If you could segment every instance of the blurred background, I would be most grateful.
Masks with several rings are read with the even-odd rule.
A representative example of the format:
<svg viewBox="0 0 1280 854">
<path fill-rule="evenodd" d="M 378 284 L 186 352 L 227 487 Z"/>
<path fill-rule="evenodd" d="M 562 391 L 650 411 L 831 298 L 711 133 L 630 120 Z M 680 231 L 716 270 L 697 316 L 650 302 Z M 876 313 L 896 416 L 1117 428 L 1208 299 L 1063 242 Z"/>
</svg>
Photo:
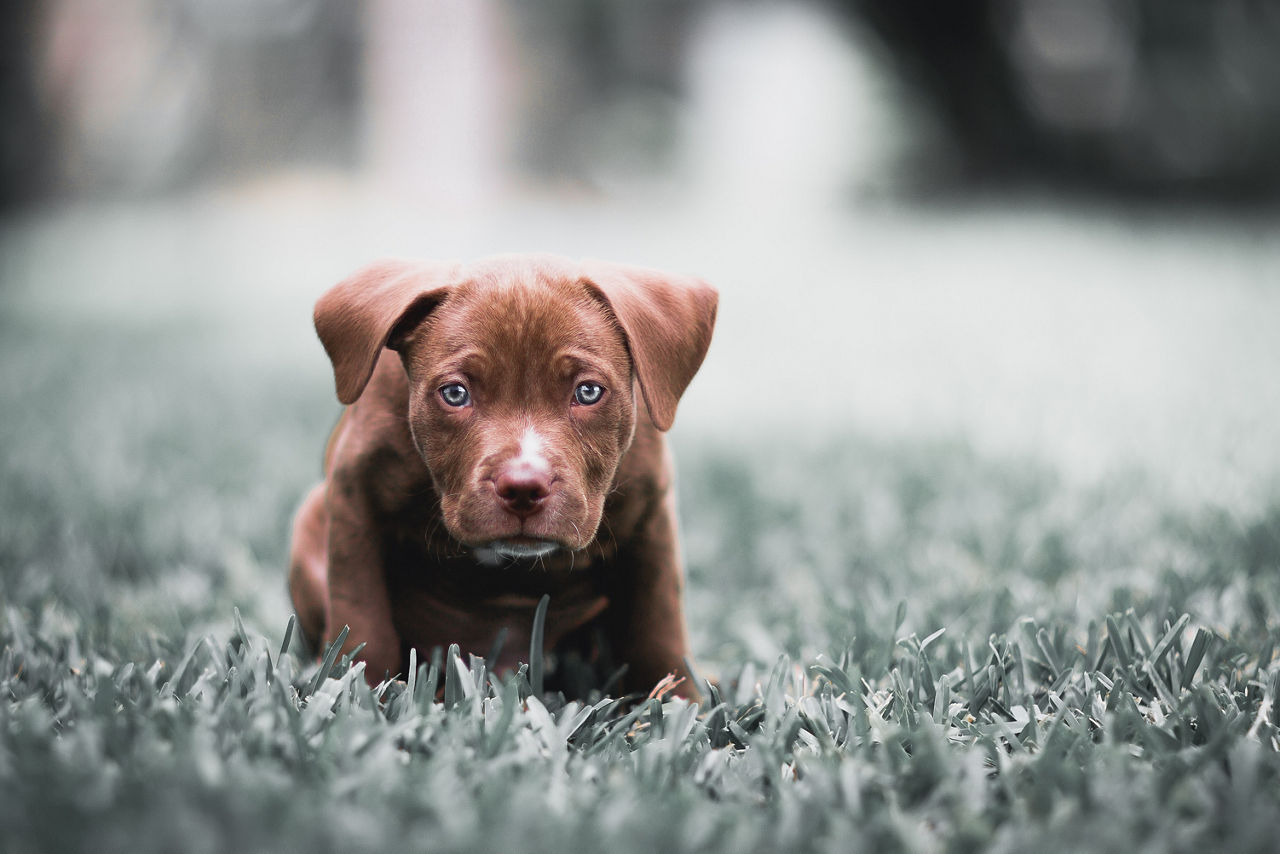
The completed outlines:
<svg viewBox="0 0 1280 854">
<path fill-rule="evenodd" d="M 813 494 L 852 489 L 822 463 L 826 447 L 857 448 L 843 472 L 874 465 L 889 443 L 901 460 L 936 442 L 1085 487 L 1136 472 L 1148 495 L 1244 515 L 1275 500 L 1280 463 L 1280 216 L 1280 5 L 1259 0 L 1017 0 L 766 2 L 759 0 L 373 0 L 15 0 L 3 8 L 0 104 L 0 436 L 8 449 L 0 500 L 11 524 L 0 553 L 28 582 L 45 565 L 64 589 L 89 583 L 65 561 L 108 562 L 117 576 L 152 578 L 152 563 L 209 560 L 246 576 L 281 565 L 290 503 L 318 473 L 320 447 L 337 411 L 326 361 L 310 327 L 313 299 L 355 267 L 381 255 L 457 258 L 531 250 L 600 257 L 703 275 L 723 292 L 712 355 L 682 405 L 674 436 L 692 472 L 712 446 L 750 462 L 761 454 Z M 715 530 L 690 543 L 696 565 L 724 559 L 726 545 Z M 188 574 L 189 589 L 164 594 L 200 600 L 199 572 Z M 718 480 L 694 474 L 710 501 Z"/>
<path fill-rule="evenodd" d="M 29 0 L 6 7 L 3 113 L 3 200 L 10 206 L 44 198 L 151 196 L 304 168 L 388 180 L 410 192 L 476 198 L 530 185 L 615 190 L 640 184 L 708 191 L 785 186 L 848 201 L 872 193 L 936 194 L 1008 186 L 1084 189 L 1157 199 L 1272 200 L 1280 186 L 1280 88 L 1280 8 L 1255 0 L 1198 3 L 1191 0 L 965 0 L 943 6 L 919 0 L 888 4 L 857 0 L 799 3 L 716 0 L 630 4 L 614 0 L 342 3 L 337 0 L 270 0 L 266 2 Z"/>
</svg>

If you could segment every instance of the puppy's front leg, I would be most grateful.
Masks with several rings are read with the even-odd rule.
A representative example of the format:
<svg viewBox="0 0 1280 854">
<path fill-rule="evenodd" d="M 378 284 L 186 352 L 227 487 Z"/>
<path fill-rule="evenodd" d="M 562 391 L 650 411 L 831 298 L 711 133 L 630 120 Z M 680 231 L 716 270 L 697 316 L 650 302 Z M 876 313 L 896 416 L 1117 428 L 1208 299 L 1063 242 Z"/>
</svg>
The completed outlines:
<svg viewBox="0 0 1280 854">
<path fill-rule="evenodd" d="M 329 596 L 326 641 L 332 642 L 345 624 L 351 628 L 341 652 L 348 653 L 361 643 L 366 644 L 358 658 L 366 663 L 365 680 L 375 687 L 388 675 L 398 675 L 401 669 L 400 640 L 393 623 L 386 583 L 381 544 L 373 534 L 380 529 L 373 523 L 365 502 L 350 494 L 340 495 L 330 494 L 330 512 L 328 582 Z"/>
<path fill-rule="evenodd" d="M 685 662 L 689 652 L 683 606 L 683 569 L 677 537 L 674 493 L 669 490 L 655 500 L 642 523 L 637 536 L 621 556 L 624 570 L 618 579 L 609 627 L 609 639 L 619 661 L 627 663 L 626 689 L 648 693 L 661 680 L 670 674 L 681 680 L 672 692 L 693 701 L 699 700 L 699 690 Z"/>
</svg>

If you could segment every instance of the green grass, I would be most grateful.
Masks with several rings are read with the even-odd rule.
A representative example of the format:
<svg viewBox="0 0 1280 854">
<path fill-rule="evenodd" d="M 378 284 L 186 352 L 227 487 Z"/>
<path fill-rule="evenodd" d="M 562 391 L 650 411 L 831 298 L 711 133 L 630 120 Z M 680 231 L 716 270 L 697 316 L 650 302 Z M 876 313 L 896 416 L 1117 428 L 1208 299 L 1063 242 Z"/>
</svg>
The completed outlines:
<svg viewBox="0 0 1280 854">
<path fill-rule="evenodd" d="M 195 323 L 157 329 L 46 319 L 0 321 L 0 514 L 0 827 L 5 851 L 780 851 L 1273 850 L 1280 830 L 1280 735 L 1275 704 L 1280 684 L 1280 501 L 1239 507 L 1189 506 L 1165 496 L 1155 472 L 1120 472 L 1090 486 L 1073 485 L 1036 460 L 984 457 L 960 442 L 896 442 L 837 431 L 810 446 L 753 435 L 678 439 L 692 634 L 699 668 L 718 681 L 704 706 L 598 697 L 584 703 L 536 694 L 530 673 L 497 681 L 477 659 L 424 661 L 410 679 L 373 693 L 346 660 L 323 668 L 290 649 L 283 571 L 287 517 L 316 471 L 325 434 L 335 414 L 322 364 L 303 378 L 238 359 L 215 330 Z"/>
</svg>

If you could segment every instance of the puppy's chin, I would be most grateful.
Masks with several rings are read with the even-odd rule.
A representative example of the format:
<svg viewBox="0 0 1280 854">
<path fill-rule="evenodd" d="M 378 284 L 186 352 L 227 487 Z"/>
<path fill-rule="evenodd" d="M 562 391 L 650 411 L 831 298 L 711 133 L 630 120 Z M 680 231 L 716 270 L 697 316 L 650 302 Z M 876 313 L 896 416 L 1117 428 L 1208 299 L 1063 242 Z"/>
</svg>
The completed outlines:
<svg viewBox="0 0 1280 854">
<path fill-rule="evenodd" d="M 546 558 L 557 551 L 577 552 L 587 548 L 594 539 L 602 515 L 585 513 L 540 513 L 522 522 L 490 504 L 453 501 L 445 499 L 441 507 L 444 528 L 452 539 L 478 554 L 482 551 L 488 555 L 505 560 L 520 558 Z"/>
<path fill-rule="evenodd" d="M 498 539 L 474 549 L 475 556 L 483 564 L 492 565 L 515 559 L 545 558 L 560 550 L 562 545 L 553 541 L 533 539 L 523 537 L 513 540 Z"/>
</svg>

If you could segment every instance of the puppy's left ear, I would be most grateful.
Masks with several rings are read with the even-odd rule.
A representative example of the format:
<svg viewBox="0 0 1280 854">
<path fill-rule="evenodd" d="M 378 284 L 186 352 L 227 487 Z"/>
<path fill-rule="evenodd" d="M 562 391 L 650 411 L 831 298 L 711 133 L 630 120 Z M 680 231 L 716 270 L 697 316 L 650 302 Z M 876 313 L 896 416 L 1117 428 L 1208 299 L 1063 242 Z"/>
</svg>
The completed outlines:
<svg viewBox="0 0 1280 854">
<path fill-rule="evenodd" d="M 623 331 L 650 418 L 659 430 L 666 431 L 672 425 L 679 399 L 703 362 L 713 333 L 718 302 L 718 292 L 700 279 L 599 261 L 583 261 L 583 283 L 611 309 Z"/>
<path fill-rule="evenodd" d="M 318 299 L 314 313 L 315 327 L 333 367 L 338 398 L 344 404 L 350 404 L 359 398 L 370 378 L 383 347 L 398 349 L 406 337 L 448 293 L 459 275 L 459 265 L 391 259 L 368 265 L 333 287 Z"/>
</svg>

